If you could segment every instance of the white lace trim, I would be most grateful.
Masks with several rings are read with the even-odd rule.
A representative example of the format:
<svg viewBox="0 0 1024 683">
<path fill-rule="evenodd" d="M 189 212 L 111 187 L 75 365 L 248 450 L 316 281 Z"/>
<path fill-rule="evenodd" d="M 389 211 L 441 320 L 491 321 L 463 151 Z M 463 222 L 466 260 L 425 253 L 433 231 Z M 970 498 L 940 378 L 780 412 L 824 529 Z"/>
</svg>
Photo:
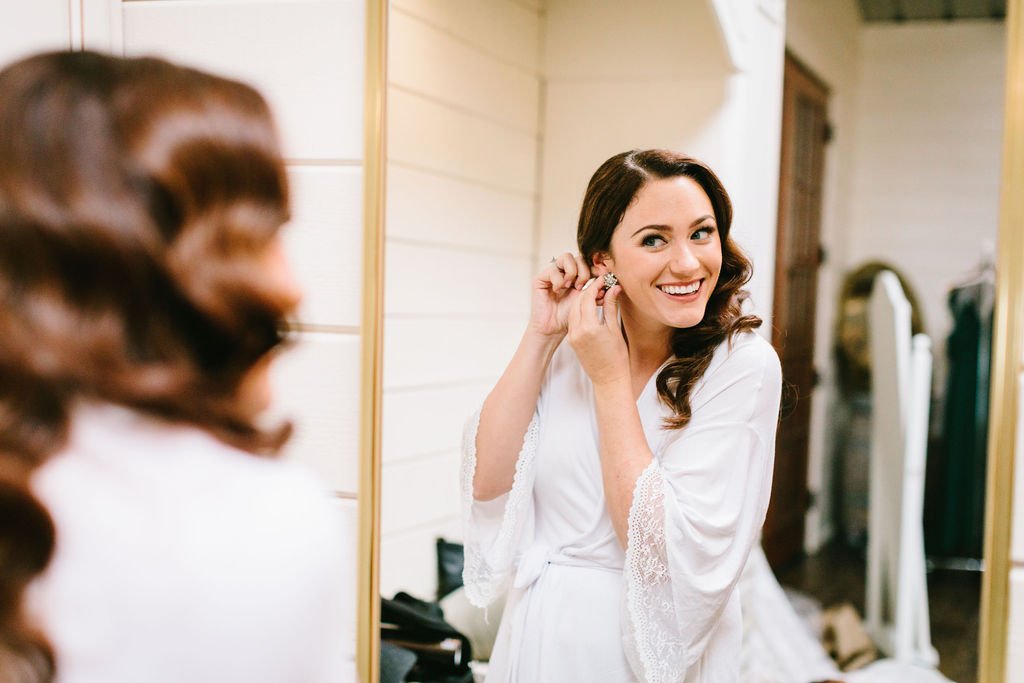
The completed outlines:
<svg viewBox="0 0 1024 683">
<path fill-rule="evenodd" d="M 539 428 L 538 418 L 534 416 L 525 434 L 523 444 L 517 459 L 512 487 L 508 495 L 498 533 L 486 556 L 479 533 L 473 529 L 473 484 L 476 468 L 476 440 L 480 416 L 479 410 L 468 421 L 464 434 L 461 490 L 462 494 L 465 564 L 462 572 L 466 596 L 473 605 L 483 608 L 495 599 L 509 577 L 514 553 L 525 511 L 532 498 L 534 471 L 533 465 Z"/>
<path fill-rule="evenodd" d="M 638 477 L 628 519 L 627 544 L 624 567 L 625 592 L 628 626 L 624 635 L 626 653 L 636 673 L 641 674 L 645 683 L 668 683 L 682 680 L 686 667 L 686 645 L 678 639 L 679 627 L 673 595 L 667 555 L 665 531 L 664 483 L 657 461 L 653 461 Z"/>
</svg>

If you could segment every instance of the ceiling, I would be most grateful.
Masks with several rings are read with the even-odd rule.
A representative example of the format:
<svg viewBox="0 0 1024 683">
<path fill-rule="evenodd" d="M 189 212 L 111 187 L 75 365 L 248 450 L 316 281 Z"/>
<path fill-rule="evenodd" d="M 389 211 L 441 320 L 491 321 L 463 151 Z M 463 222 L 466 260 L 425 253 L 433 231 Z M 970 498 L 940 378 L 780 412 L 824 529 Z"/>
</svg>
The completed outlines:
<svg viewBox="0 0 1024 683">
<path fill-rule="evenodd" d="M 866 22 L 894 22 L 926 20 L 995 19 L 1004 19 L 1006 11 L 1006 0 L 859 0 L 861 14 Z"/>
</svg>

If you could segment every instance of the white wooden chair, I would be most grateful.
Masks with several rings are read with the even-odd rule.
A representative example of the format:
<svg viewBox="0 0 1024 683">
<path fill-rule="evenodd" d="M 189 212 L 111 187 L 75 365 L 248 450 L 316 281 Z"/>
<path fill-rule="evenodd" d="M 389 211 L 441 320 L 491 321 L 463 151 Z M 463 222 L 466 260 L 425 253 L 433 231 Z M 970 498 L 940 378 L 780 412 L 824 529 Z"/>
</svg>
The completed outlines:
<svg viewBox="0 0 1024 683">
<path fill-rule="evenodd" d="M 866 628 L 881 650 L 898 662 L 936 667 L 939 655 L 931 644 L 922 519 L 932 360 L 930 339 L 921 333 L 911 338 L 911 308 L 895 274 L 884 270 L 875 281 L 869 306 L 869 317 L 872 366 L 872 423 L 866 611 Z"/>
</svg>

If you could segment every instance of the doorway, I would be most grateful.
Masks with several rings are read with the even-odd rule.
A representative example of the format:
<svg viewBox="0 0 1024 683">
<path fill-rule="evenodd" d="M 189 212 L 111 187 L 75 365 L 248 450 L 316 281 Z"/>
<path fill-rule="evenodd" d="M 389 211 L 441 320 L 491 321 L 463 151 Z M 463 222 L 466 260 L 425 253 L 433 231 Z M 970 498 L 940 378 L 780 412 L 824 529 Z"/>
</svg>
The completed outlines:
<svg viewBox="0 0 1024 683">
<path fill-rule="evenodd" d="M 771 502 L 763 529 L 763 546 L 769 562 L 776 571 L 800 557 L 803 551 L 805 516 L 811 502 L 807 485 L 811 398 L 818 376 L 813 364 L 818 270 L 823 258 L 820 240 L 824 149 L 830 135 L 827 113 L 828 88 L 788 53 L 785 58 L 778 220 L 772 342 L 781 360 L 784 384 L 782 417 L 778 431 Z"/>
</svg>

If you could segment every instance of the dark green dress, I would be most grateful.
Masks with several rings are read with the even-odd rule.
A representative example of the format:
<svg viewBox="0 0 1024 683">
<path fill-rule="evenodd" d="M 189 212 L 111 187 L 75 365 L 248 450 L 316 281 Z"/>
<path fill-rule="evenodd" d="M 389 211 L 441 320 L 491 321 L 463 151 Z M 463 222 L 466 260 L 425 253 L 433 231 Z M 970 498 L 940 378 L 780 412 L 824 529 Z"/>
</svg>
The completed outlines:
<svg viewBox="0 0 1024 683">
<path fill-rule="evenodd" d="M 948 376 L 940 456 L 935 459 L 937 497 L 930 502 L 934 527 L 928 530 L 928 554 L 941 557 L 981 558 L 983 542 L 992 329 L 994 286 L 989 278 L 982 278 L 975 282 L 951 290 L 948 301 L 954 324 L 947 342 Z"/>
</svg>

